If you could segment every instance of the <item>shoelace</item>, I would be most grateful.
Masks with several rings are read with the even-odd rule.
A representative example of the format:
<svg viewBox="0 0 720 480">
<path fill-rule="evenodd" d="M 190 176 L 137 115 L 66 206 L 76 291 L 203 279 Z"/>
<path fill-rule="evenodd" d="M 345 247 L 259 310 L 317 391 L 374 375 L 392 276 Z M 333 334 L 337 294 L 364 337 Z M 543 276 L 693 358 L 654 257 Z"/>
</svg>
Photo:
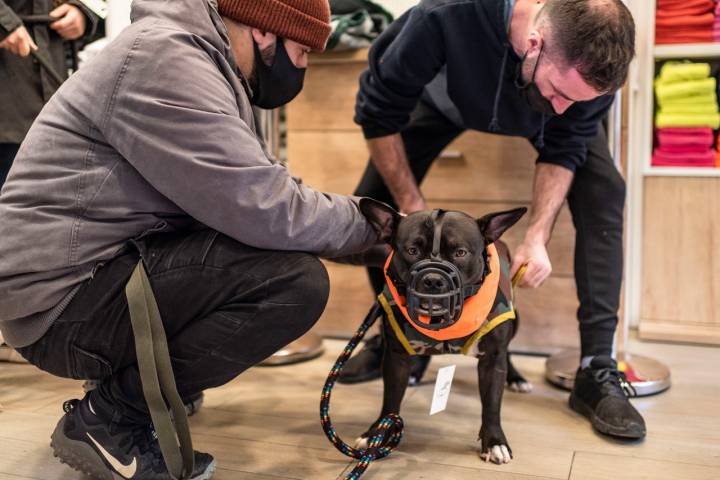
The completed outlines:
<svg viewBox="0 0 720 480">
<path fill-rule="evenodd" d="M 601 384 L 610 385 L 614 388 L 612 393 L 621 394 L 626 397 L 635 397 L 637 393 L 633 386 L 627 379 L 625 373 L 613 368 L 608 367 L 595 370 L 593 370 L 593 375 L 596 381 Z"/>
</svg>

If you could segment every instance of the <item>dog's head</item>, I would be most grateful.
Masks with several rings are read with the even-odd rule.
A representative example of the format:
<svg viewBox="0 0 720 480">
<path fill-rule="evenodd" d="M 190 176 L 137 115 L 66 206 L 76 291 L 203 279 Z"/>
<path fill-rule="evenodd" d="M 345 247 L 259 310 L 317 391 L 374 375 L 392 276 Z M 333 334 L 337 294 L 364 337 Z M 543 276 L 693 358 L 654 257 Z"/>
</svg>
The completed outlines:
<svg viewBox="0 0 720 480">
<path fill-rule="evenodd" d="M 504 232 L 518 221 L 526 212 L 527 208 L 519 208 L 508 211 L 492 213 L 477 219 L 458 211 L 443 211 L 436 213 L 425 211 L 403 216 L 387 205 L 370 199 L 362 199 L 360 203 L 361 210 L 378 234 L 381 240 L 389 244 L 394 251 L 391 267 L 392 274 L 401 284 L 409 285 L 419 265 L 424 261 L 446 262 L 455 266 L 447 269 L 452 271 L 450 275 L 444 275 L 441 271 L 424 274 L 414 285 L 415 290 L 420 294 L 438 295 L 445 294 L 458 286 L 453 284 L 451 276 L 459 276 L 462 286 L 479 285 L 486 274 L 486 249 L 489 244 L 498 240 Z"/>
</svg>

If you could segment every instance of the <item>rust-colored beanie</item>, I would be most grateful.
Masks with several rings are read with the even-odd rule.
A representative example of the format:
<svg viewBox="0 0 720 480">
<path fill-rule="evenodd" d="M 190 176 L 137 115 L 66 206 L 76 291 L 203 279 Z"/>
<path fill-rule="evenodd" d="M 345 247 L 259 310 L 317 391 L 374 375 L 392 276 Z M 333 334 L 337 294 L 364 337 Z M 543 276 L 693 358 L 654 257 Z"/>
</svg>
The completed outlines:
<svg viewBox="0 0 720 480">
<path fill-rule="evenodd" d="M 219 13 L 242 24 L 275 34 L 280 37 L 292 40 L 317 50 L 324 50 L 328 38 L 331 32 L 330 17 L 330 11 L 328 0 L 218 0 Z"/>
</svg>

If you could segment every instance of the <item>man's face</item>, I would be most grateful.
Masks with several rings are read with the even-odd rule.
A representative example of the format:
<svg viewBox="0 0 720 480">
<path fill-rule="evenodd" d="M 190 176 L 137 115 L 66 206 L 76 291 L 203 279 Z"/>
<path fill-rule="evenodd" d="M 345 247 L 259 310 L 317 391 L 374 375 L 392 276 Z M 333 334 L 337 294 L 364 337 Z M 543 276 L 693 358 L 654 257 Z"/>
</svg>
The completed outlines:
<svg viewBox="0 0 720 480">
<path fill-rule="evenodd" d="M 252 40 L 257 43 L 261 56 L 262 60 L 267 66 L 271 66 L 274 61 L 278 38 L 275 34 L 261 31 L 257 29 L 251 29 Z M 291 61 L 295 67 L 303 69 L 308 67 L 308 58 L 311 48 L 289 39 L 285 39 L 285 48 Z M 257 76 L 256 78 L 257 66 L 253 60 L 251 71 L 247 78 L 251 88 L 256 88 L 257 84 Z M 252 48 L 252 43 L 249 47 Z M 248 53 L 252 54 L 252 51 Z"/>
<path fill-rule="evenodd" d="M 585 82 L 576 68 L 564 65 L 553 60 L 551 56 L 547 54 L 546 48 L 541 50 L 542 38 L 532 38 L 528 40 L 529 48 L 528 53 L 522 68 L 522 77 L 523 83 L 530 82 L 533 76 L 533 72 L 536 68 L 534 81 L 541 93 L 552 105 L 557 114 L 563 114 L 574 102 L 588 101 L 603 95 Z"/>
</svg>

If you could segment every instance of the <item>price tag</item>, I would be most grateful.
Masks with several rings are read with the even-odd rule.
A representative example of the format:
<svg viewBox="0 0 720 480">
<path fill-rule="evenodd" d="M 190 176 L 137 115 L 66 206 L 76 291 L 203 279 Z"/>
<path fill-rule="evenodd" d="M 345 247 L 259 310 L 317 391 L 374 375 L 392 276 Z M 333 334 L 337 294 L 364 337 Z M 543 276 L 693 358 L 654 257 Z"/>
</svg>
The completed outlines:
<svg viewBox="0 0 720 480">
<path fill-rule="evenodd" d="M 455 365 L 451 365 L 439 369 L 437 375 L 432 402 L 430 413 L 432 415 L 445 410 L 447 405 L 451 388 L 453 378 L 456 366 Z"/>
</svg>

